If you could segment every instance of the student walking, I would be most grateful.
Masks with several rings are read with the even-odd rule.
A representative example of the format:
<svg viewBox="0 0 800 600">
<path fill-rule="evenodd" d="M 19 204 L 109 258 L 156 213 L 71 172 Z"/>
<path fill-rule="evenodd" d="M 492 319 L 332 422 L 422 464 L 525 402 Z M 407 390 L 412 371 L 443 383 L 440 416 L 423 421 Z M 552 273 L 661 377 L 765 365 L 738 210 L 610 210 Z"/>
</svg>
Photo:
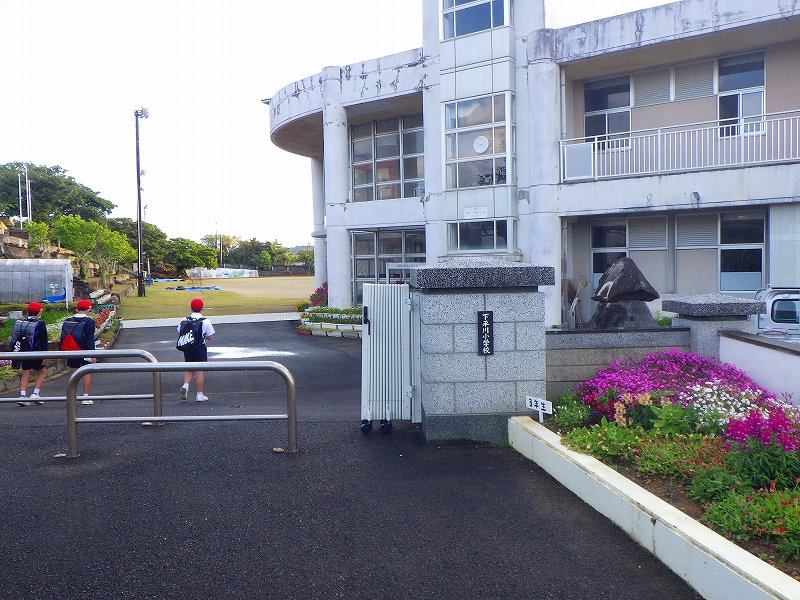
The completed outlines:
<svg viewBox="0 0 800 600">
<path fill-rule="evenodd" d="M 75 314 L 65 320 L 62 326 L 60 350 L 95 350 L 95 325 L 94 320 L 88 317 L 88 313 L 91 308 L 91 301 L 83 299 L 78 301 Z M 97 363 L 97 358 L 67 359 L 70 375 L 78 368 L 88 363 Z M 83 397 L 88 399 L 92 376 L 88 374 L 82 377 Z M 93 400 L 83 399 L 80 404 L 87 405 L 93 404 Z"/>
<path fill-rule="evenodd" d="M 215 332 L 213 325 L 202 314 L 204 304 L 201 299 L 196 298 L 191 301 L 190 306 L 192 313 L 181 321 L 177 328 L 179 337 L 175 347 L 183 352 L 185 362 L 207 362 L 207 349 L 206 340 L 210 340 Z M 202 370 L 186 371 L 184 381 L 179 393 L 181 400 L 186 400 L 189 390 L 189 385 L 193 377 L 196 376 L 196 402 L 208 401 L 208 397 L 203 394 L 204 384 L 204 374 Z"/>
<path fill-rule="evenodd" d="M 26 319 L 17 320 L 12 328 L 11 347 L 13 352 L 38 351 L 48 351 L 48 343 L 46 326 L 40 319 L 42 311 L 42 305 L 38 302 L 31 302 L 28 306 L 27 311 L 28 315 Z M 29 406 L 33 403 L 40 405 L 45 404 L 39 400 L 41 390 L 46 374 L 45 361 L 41 359 L 34 360 L 19 360 L 12 361 L 12 368 L 22 369 L 19 394 L 21 400 L 17 402 L 19 406 Z M 30 380 L 32 371 L 37 371 L 33 392 L 30 397 L 31 401 L 26 400 L 27 394 L 27 387 Z"/>
</svg>

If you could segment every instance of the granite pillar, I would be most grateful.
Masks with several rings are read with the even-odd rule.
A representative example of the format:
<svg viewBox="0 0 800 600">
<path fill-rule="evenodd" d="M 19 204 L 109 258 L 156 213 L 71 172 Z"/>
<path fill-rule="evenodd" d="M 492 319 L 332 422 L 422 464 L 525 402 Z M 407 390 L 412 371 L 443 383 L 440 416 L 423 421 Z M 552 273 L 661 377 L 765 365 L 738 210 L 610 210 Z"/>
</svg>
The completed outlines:
<svg viewBox="0 0 800 600">
<path fill-rule="evenodd" d="M 544 296 L 539 290 L 539 285 L 555 285 L 554 268 L 500 260 L 478 259 L 460 259 L 445 263 L 415 267 L 411 273 L 411 286 L 419 292 L 421 401 L 423 433 L 427 441 L 444 442 L 464 441 L 501 442 L 506 438 L 508 416 L 528 413 L 525 404 L 526 396 L 544 398 L 546 392 Z M 492 353 L 482 346 L 479 328 L 479 312 L 490 312 L 492 319 Z"/>
<path fill-rule="evenodd" d="M 662 310 L 678 313 L 678 317 L 673 318 L 672 323 L 673 327 L 688 327 L 690 331 L 690 348 L 693 353 L 719 359 L 719 331 L 737 331 L 753 334 L 757 333 L 757 323 L 747 316 L 766 313 L 766 304 L 761 301 L 716 294 L 701 295 L 669 298 L 662 301 Z"/>
</svg>

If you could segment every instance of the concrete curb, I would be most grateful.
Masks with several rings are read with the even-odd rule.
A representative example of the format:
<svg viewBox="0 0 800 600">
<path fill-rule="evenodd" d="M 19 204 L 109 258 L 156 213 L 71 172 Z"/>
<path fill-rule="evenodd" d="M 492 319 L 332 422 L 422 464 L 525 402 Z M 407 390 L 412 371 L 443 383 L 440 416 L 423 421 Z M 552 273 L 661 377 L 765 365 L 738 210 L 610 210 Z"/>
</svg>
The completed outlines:
<svg viewBox="0 0 800 600">
<path fill-rule="evenodd" d="M 771 599 L 790 600 L 800 598 L 800 583 L 744 550 L 634 483 L 594 458 L 571 451 L 561 445 L 559 436 L 528 417 L 512 417 L 509 421 L 509 442 L 519 453 L 535 462 L 559 482 L 596 510 L 611 520 L 708 600 L 764 600 Z"/>
</svg>

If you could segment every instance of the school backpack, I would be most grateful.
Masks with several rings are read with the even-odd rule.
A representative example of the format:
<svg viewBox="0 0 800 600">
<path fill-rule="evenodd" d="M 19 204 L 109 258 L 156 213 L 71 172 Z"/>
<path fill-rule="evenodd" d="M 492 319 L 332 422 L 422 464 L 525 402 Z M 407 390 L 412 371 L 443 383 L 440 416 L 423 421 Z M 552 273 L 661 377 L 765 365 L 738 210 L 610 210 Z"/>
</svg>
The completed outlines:
<svg viewBox="0 0 800 600">
<path fill-rule="evenodd" d="M 35 320 L 31 320 L 18 320 L 15 322 L 12 330 L 11 345 L 13 352 L 25 352 L 34 350 L 35 335 L 35 331 L 37 323 Z"/>
<path fill-rule="evenodd" d="M 203 329 L 203 322 L 206 318 L 195 319 L 191 317 L 187 317 L 181 322 L 181 326 L 178 339 L 176 343 L 176 349 L 183 352 L 190 351 L 201 346 L 204 342 Z"/>
<path fill-rule="evenodd" d="M 77 340 L 81 338 L 81 328 L 85 319 L 73 320 L 67 319 L 62 326 L 62 334 L 59 349 L 63 351 L 66 351 L 83 350 Z"/>
</svg>

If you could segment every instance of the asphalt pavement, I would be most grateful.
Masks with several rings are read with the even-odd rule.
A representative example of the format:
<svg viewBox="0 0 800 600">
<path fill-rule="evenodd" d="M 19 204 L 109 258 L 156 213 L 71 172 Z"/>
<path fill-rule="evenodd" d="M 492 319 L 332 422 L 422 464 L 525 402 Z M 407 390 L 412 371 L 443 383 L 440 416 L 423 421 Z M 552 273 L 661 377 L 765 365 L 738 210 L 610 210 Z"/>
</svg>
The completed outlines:
<svg viewBox="0 0 800 600">
<path fill-rule="evenodd" d="M 698 600 L 696 593 L 624 533 L 511 448 L 476 445 L 437 446 L 425 444 L 418 426 L 398 421 L 390 434 L 359 432 L 360 339 L 297 336 L 293 322 L 220 323 L 209 347 L 210 359 L 275 360 L 291 370 L 297 385 L 299 453 L 274 453 L 273 448 L 287 446 L 287 430 L 284 422 L 180 422 L 148 427 L 137 423 L 79 425 L 80 458 L 53 458 L 67 449 L 64 402 L 22 408 L 12 404 L 0 404 L 0 520 L 0 600 L 33 599 L 405 599 L 534 599 Z M 215 372 L 206 374 L 207 403 L 179 402 L 180 373 L 163 374 L 164 415 L 285 413 L 284 380 L 270 372 Z M 148 349 L 161 361 L 179 361 L 183 356 L 174 349 L 175 327 L 123 329 L 116 347 Z M 94 374 L 91 390 L 96 394 L 149 393 L 152 375 Z M 144 416 L 152 414 L 152 401 L 119 400 L 78 407 L 79 416 Z M 47 381 L 45 395 L 64 395 L 66 376 Z"/>
</svg>

